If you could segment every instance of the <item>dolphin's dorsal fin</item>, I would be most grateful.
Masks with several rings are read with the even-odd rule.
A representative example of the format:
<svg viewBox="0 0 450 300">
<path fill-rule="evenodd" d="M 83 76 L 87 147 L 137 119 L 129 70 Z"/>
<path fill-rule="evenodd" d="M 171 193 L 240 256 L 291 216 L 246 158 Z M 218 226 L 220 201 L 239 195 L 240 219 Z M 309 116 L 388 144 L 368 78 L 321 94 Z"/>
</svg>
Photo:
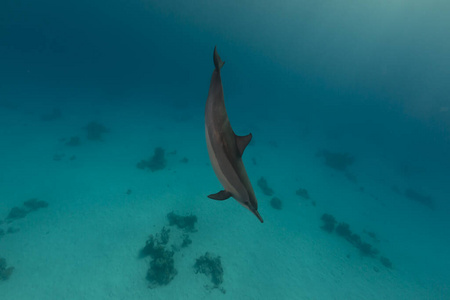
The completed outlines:
<svg viewBox="0 0 450 300">
<path fill-rule="evenodd" d="M 225 200 L 231 197 L 232 196 L 230 192 L 223 190 L 215 194 L 208 195 L 208 198 L 216 200 Z"/>
<path fill-rule="evenodd" d="M 242 156 L 245 149 L 250 142 L 252 138 L 252 134 L 251 133 L 245 136 L 239 136 L 235 135 L 236 143 L 238 151 L 240 156 Z"/>
</svg>

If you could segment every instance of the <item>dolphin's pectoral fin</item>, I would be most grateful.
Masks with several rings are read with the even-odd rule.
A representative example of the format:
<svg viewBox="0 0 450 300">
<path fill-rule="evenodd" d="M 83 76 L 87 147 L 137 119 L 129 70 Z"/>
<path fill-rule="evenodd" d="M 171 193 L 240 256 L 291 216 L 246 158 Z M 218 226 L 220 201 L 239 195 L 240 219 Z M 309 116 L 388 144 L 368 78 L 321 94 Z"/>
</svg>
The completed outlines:
<svg viewBox="0 0 450 300">
<path fill-rule="evenodd" d="M 223 190 L 215 194 L 208 195 L 208 199 L 209 198 L 216 200 L 225 200 L 231 197 L 232 196 L 230 192 Z"/>
<path fill-rule="evenodd" d="M 238 148 L 239 155 L 242 156 L 245 149 L 250 142 L 252 138 L 252 134 L 251 133 L 245 136 L 239 136 L 235 135 L 237 148 Z"/>
</svg>

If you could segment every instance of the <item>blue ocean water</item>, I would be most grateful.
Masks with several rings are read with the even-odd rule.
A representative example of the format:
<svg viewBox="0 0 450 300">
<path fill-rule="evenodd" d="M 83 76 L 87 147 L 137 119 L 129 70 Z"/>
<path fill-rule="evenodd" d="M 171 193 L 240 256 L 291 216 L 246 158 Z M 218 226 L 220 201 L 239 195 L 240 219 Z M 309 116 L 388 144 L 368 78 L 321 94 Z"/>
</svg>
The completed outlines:
<svg viewBox="0 0 450 300">
<path fill-rule="evenodd" d="M 449 2 L 443 1 L 277 1 L 104 1 L 4 0 L 0 2 L 0 255 L 0 299 L 224 299 L 450 299 L 450 201 L 450 40 Z M 205 197 L 222 189 L 212 170 L 205 143 L 204 112 L 212 71 L 215 45 L 225 63 L 221 72 L 227 110 L 233 130 L 239 135 L 254 134 L 243 159 L 257 197 L 264 225 L 234 200 L 214 201 Z M 183 216 L 196 216 L 194 230 L 185 224 Z M 161 251 L 145 248 L 153 240 Z M 211 264 L 198 268 L 202 258 Z M 173 222 L 171 211 L 183 221 Z M 169 229 L 169 243 L 162 228 Z"/>
</svg>

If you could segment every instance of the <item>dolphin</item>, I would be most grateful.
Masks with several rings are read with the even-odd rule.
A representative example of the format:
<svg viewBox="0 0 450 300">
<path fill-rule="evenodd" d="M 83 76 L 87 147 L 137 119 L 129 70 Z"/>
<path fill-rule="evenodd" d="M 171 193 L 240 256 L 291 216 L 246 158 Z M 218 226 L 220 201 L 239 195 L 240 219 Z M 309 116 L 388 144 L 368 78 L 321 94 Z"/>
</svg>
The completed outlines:
<svg viewBox="0 0 450 300">
<path fill-rule="evenodd" d="M 263 223 L 263 219 L 257 211 L 258 205 L 256 197 L 242 160 L 242 156 L 246 147 L 252 139 L 252 135 L 240 136 L 236 135 L 231 127 L 225 106 L 223 90 L 220 71 L 224 63 L 219 56 L 215 46 L 213 56 L 215 68 L 212 75 L 205 111 L 205 130 L 207 147 L 210 160 L 215 173 L 224 189 L 218 193 L 209 195 L 208 197 L 215 200 L 225 200 L 231 197 L 235 198 L 239 203 L 248 209 Z"/>
</svg>

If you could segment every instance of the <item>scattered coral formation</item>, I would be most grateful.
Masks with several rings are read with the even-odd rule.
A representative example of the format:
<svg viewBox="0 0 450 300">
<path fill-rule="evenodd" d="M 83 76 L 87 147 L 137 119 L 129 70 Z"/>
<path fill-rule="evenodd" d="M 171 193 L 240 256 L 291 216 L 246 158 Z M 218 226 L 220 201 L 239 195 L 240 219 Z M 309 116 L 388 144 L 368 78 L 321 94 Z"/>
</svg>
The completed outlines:
<svg viewBox="0 0 450 300">
<path fill-rule="evenodd" d="M 0 281 L 4 281 L 9 279 L 14 270 L 14 267 L 8 267 L 5 259 L 1 257 L 0 258 Z"/>
<path fill-rule="evenodd" d="M 195 231 L 194 225 L 197 221 L 197 217 L 192 215 L 186 216 L 187 217 L 177 215 L 172 212 L 167 215 L 167 216 L 171 225 L 177 225 L 177 227 L 184 230 L 175 231 L 175 236 L 171 238 L 171 230 L 165 227 L 163 227 L 159 233 L 155 235 L 150 235 L 144 247 L 139 252 L 139 258 L 151 257 L 151 261 L 149 263 L 149 268 L 147 272 L 146 278 L 149 282 L 149 286 L 152 288 L 168 284 L 174 279 L 177 274 L 177 270 L 175 268 L 175 263 L 174 256 L 180 249 L 188 247 L 192 242 L 192 241 L 186 231 Z M 172 240 L 171 245 L 169 245 L 169 240 Z M 172 251 L 169 250 L 171 247 Z"/>
<path fill-rule="evenodd" d="M 54 154 L 53 159 L 55 161 L 61 161 L 65 156 L 65 154 Z"/>
<path fill-rule="evenodd" d="M 39 200 L 35 198 L 31 198 L 23 203 L 23 207 L 13 207 L 6 218 L 7 222 L 11 222 L 15 220 L 23 218 L 29 214 L 29 213 L 40 209 L 40 208 L 44 208 L 48 207 L 48 203 L 45 201 Z"/>
<path fill-rule="evenodd" d="M 265 178 L 263 177 L 261 177 L 257 182 L 258 186 L 260 187 L 264 194 L 268 196 L 272 196 L 274 193 L 274 191 L 269 187 Z"/>
<path fill-rule="evenodd" d="M 346 222 L 340 222 L 336 228 L 336 233 L 341 236 L 345 238 L 349 238 L 350 237 L 352 233 L 350 229 L 349 224 L 345 223 Z"/>
<path fill-rule="evenodd" d="M 177 274 L 177 271 L 174 266 L 174 260 L 173 258 L 174 252 L 165 250 L 159 252 L 157 256 L 155 255 L 150 263 L 150 267 L 147 273 L 146 279 L 150 281 L 149 286 L 152 288 L 157 286 L 166 285 L 170 283 L 174 278 Z"/>
<path fill-rule="evenodd" d="M 358 182 L 356 175 L 354 175 L 354 174 L 347 171 L 345 173 L 345 177 L 351 182 L 357 184 Z"/>
<path fill-rule="evenodd" d="M 60 153 L 62 154 L 56 153 L 58 154 L 54 154 L 53 159 L 55 161 L 61 161 L 67 157 L 65 153 Z M 77 158 L 76 157 L 75 155 L 71 155 L 71 156 L 67 158 L 69 161 L 73 161 Z"/>
<path fill-rule="evenodd" d="M 70 140 L 66 142 L 65 145 L 73 147 L 79 146 L 81 143 L 81 141 L 79 137 L 77 136 L 73 136 L 69 139 Z"/>
<path fill-rule="evenodd" d="M 89 123 L 83 128 L 86 132 L 86 136 L 88 140 L 97 141 L 99 141 L 103 140 L 102 137 L 103 134 L 109 132 L 109 129 L 108 129 L 103 125 L 97 122 L 93 121 Z"/>
<path fill-rule="evenodd" d="M 353 164 L 355 160 L 353 156 L 347 153 L 330 152 L 326 150 L 324 150 L 317 153 L 317 156 L 322 157 L 324 157 L 326 165 L 331 168 L 340 171 L 346 171 L 347 167 Z"/>
<path fill-rule="evenodd" d="M 349 242 L 353 245 L 360 250 L 361 254 L 368 256 L 374 256 L 378 253 L 377 249 L 373 248 L 373 246 L 366 242 L 363 242 L 358 234 L 353 233 L 351 232 L 349 224 L 348 224 L 344 222 L 340 222 L 336 228 L 336 233 L 347 240 Z"/>
<path fill-rule="evenodd" d="M 324 213 L 321 218 L 324 224 L 320 227 L 324 230 L 331 233 L 335 229 L 335 232 L 350 243 L 356 248 L 358 249 L 363 256 L 377 257 L 379 251 L 370 244 L 366 242 L 361 239 L 360 235 L 351 232 L 349 223 L 341 222 L 335 227 L 335 225 L 337 222 L 333 215 Z M 390 260 L 385 257 L 381 256 L 380 260 L 382 264 L 389 268 L 393 265 Z M 363 231 L 368 235 L 377 241 L 375 233 L 371 232 Z"/>
<path fill-rule="evenodd" d="M 366 242 L 362 242 L 359 238 L 357 243 L 355 245 L 360 251 L 363 255 L 375 257 L 379 252 L 379 251 L 370 244 Z"/>
<path fill-rule="evenodd" d="M 183 248 L 188 247 L 192 242 L 192 241 L 189 236 L 190 235 L 184 234 L 183 234 L 182 238 L 183 238 L 181 246 Z"/>
<path fill-rule="evenodd" d="M 412 189 L 407 189 L 404 194 L 408 199 L 415 201 L 428 207 L 431 209 L 434 209 L 435 207 L 434 201 L 433 201 L 432 197 L 424 195 Z"/>
<path fill-rule="evenodd" d="M 386 267 L 392 269 L 393 265 L 392 267 L 392 262 L 387 258 L 383 256 L 381 256 L 380 259 L 381 263 Z"/>
<path fill-rule="evenodd" d="M 274 209 L 281 210 L 282 208 L 282 203 L 281 199 L 280 199 L 277 197 L 273 197 L 270 202 L 270 204 Z"/>
<path fill-rule="evenodd" d="M 365 230 L 363 232 L 375 241 L 378 242 L 379 242 L 379 241 L 376 234 L 374 232 Z"/>
<path fill-rule="evenodd" d="M 302 188 L 300 188 L 296 191 L 296 195 L 297 195 L 305 199 L 309 200 L 310 198 L 309 194 L 307 190 Z"/>
<path fill-rule="evenodd" d="M 212 283 L 213 283 L 214 287 L 218 287 L 223 281 L 223 270 L 220 256 L 215 256 L 207 252 L 204 255 L 197 258 L 195 265 L 194 264 L 195 273 L 200 273 L 204 274 L 210 278 Z"/>
<path fill-rule="evenodd" d="M 296 192 L 296 195 L 306 200 L 310 200 L 311 204 L 311 205 L 315 207 L 317 204 L 315 200 L 312 200 L 310 196 L 308 191 L 307 190 L 303 188 L 299 188 Z"/>
<path fill-rule="evenodd" d="M 21 230 L 18 228 L 12 227 L 8 227 L 7 231 L 6 232 L 7 234 L 11 234 L 19 232 Z"/>
<path fill-rule="evenodd" d="M 139 257 L 142 258 L 149 256 L 152 258 L 148 272 L 146 277 L 149 282 L 150 287 L 155 287 L 159 285 L 167 285 L 176 276 L 177 272 L 174 266 L 174 260 L 173 258 L 174 252 L 166 250 L 165 247 L 168 243 L 170 230 L 163 227 L 160 233 L 155 235 L 157 236 L 150 235 L 148 240 L 146 241 L 146 245 L 140 250 Z"/>
<path fill-rule="evenodd" d="M 170 229 L 166 229 L 164 226 L 161 230 L 160 234 L 159 234 L 154 235 L 156 236 L 150 235 L 148 240 L 146 241 L 146 245 L 142 248 L 139 254 L 139 258 L 143 258 L 147 256 L 152 256 L 152 257 L 158 254 L 168 242 L 169 241 L 169 237 Z"/>
<path fill-rule="evenodd" d="M 10 221 L 23 218 L 28 214 L 28 211 L 26 209 L 18 207 L 13 207 L 9 213 L 7 217 L 7 220 Z"/>
<path fill-rule="evenodd" d="M 188 246 L 193 242 L 185 231 L 195 231 L 194 225 L 197 221 L 197 217 L 193 215 L 183 216 L 176 215 L 172 212 L 167 215 L 170 225 L 175 225 L 182 230 L 179 231 L 175 230 L 175 233 L 183 233 L 178 236 L 178 242 L 173 243 L 173 237 L 171 237 L 171 230 L 163 227 L 159 233 L 154 235 L 150 235 L 145 245 L 139 252 L 139 258 L 143 259 L 150 256 L 149 268 L 146 275 L 150 288 L 167 285 L 174 279 L 178 272 L 175 267 L 175 261 L 174 256 L 181 249 Z M 194 266 L 195 273 L 201 273 L 210 278 L 212 285 L 204 285 L 208 289 L 218 289 L 223 293 L 227 292 L 221 285 L 223 282 L 223 269 L 220 256 L 215 256 L 207 252 L 205 254 L 197 258 Z M 173 251 L 169 251 L 167 247 L 172 247 Z M 173 245 L 168 245 L 170 240 Z"/>
<path fill-rule="evenodd" d="M 165 151 L 162 147 L 157 147 L 156 149 L 155 147 L 154 155 L 150 158 L 147 160 L 142 160 L 137 164 L 137 168 L 142 169 L 149 169 L 153 172 L 159 170 L 161 170 L 165 168 L 167 163 L 165 156 Z"/>
<path fill-rule="evenodd" d="M 173 212 L 170 213 L 166 215 L 169 221 L 170 226 L 176 225 L 179 228 L 184 230 L 188 232 L 194 232 L 196 231 L 195 226 L 196 221 L 197 223 L 197 217 L 194 215 L 182 216 L 178 215 Z"/>
<path fill-rule="evenodd" d="M 41 208 L 46 208 L 48 207 L 48 203 L 47 202 L 42 200 L 38 200 L 37 198 L 31 198 L 23 203 L 26 208 L 27 208 L 29 212 L 38 210 Z"/>
<path fill-rule="evenodd" d="M 331 233 L 334 230 L 336 222 L 337 222 L 334 217 L 335 216 L 329 215 L 331 214 L 324 213 L 321 218 L 321 220 L 325 223 L 320 227 L 324 230 Z"/>
</svg>

